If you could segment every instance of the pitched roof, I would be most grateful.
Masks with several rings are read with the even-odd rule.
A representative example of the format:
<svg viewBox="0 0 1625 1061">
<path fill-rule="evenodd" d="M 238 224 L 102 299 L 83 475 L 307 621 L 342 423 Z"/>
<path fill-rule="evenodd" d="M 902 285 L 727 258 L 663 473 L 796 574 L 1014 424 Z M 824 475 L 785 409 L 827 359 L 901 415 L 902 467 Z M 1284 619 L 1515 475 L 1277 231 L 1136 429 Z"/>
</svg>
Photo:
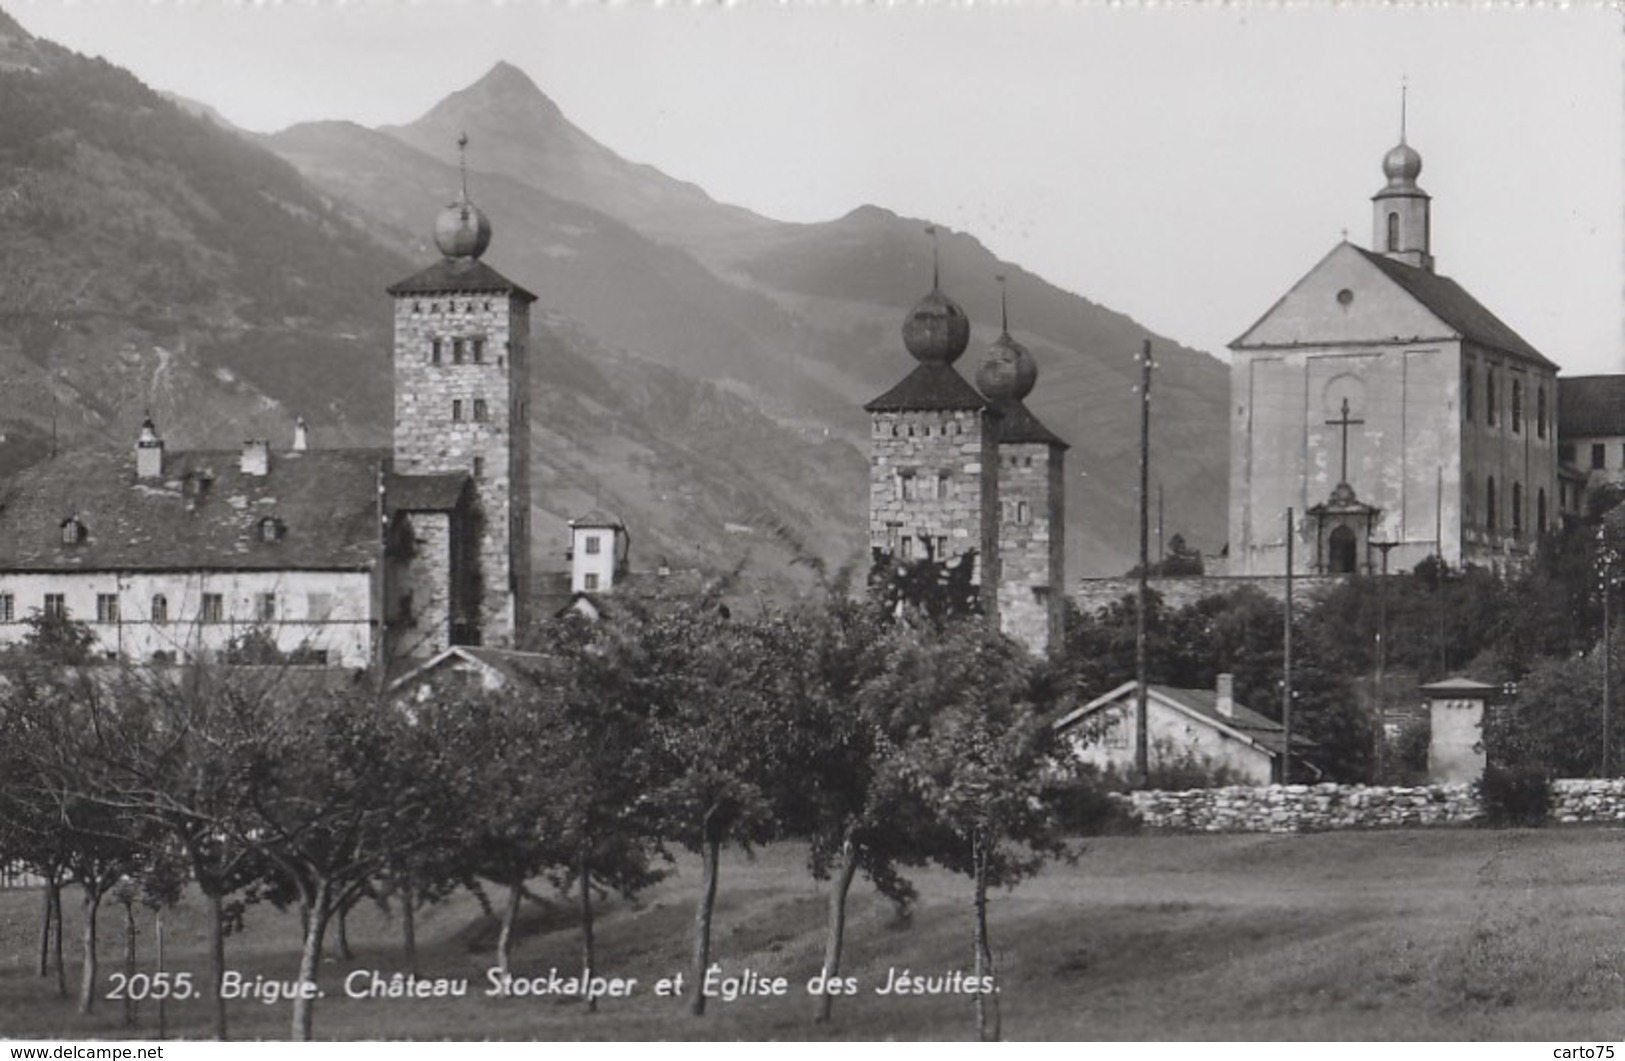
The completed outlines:
<svg viewBox="0 0 1625 1061">
<path fill-rule="evenodd" d="M 1598 375 L 1578 377 L 1558 377 L 1558 412 L 1557 425 L 1560 438 L 1581 438 L 1625 435 L 1625 375 Z"/>
<path fill-rule="evenodd" d="M 1149 695 L 1216 728 L 1227 729 L 1255 742 L 1275 756 L 1285 748 L 1285 733 L 1282 725 L 1247 707 L 1239 701 L 1233 701 L 1233 712 L 1229 717 L 1218 711 L 1216 691 L 1209 689 L 1184 689 L 1152 684 L 1147 689 Z M 1055 730 L 1065 729 L 1089 715 L 1123 701 L 1137 688 L 1137 682 L 1129 681 L 1108 693 L 1069 713 L 1054 723 Z M 1313 747 L 1313 743 L 1299 734 L 1294 734 L 1293 745 L 1299 748 Z"/>
<path fill-rule="evenodd" d="M 1070 448 L 1068 444 L 1044 426 L 1020 399 L 993 403 L 994 407 L 1001 415 L 998 439 L 1000 443 L 1038 443 Z"/>
<path fill-rule="evenodd" d="M 624 523 L 616 516 L 600 509 L 594 509 L 585 514 L 571 519 L 567 522 L 573 528 L 617 528 L 624 529 Z"/>
<path fill-rule="evenodd" d="M 385 499 L 391 511 L 449 511 L 457 508 L 471 479 L 466 472 L 411 474 L 389 473 L 385 481 Z"/>
<path fill-rule="evenodd" d="M 385 450 L 352 449 L 273 452 L 265 477 L 241 473 L 239 451 L 196 451 L 165 454 L 162 478 L 137 479 L 133 450 L 121 455 L 93 450 L 64 454 L 23 471 L 0 487 L 0 570 L 358 570 L 372 567 L 378 556 L 377 475 Z M 64 544 L 61 526 L 71 515 L 85 527 L 83 540 Z M 280 521 L 280 533 L 274 541 L 262 541 L 260 522 L 268 516 Z"/>
<path fill-rule="evenodd" d="M 932 362 L 922 362 L 901 382 L 864 406 L 866 411 L 980 410 L 989 407 L 986 399 L 950 365 Z"/>
<path fill-rule="evenodd" d="M 481 260 L 470 258 L 443 258 L 433 265 L 387 288 L 390 295 L 417 294 L 484 293 L 512 294 L 528 302 L 536 301 L 535 295 L 511 281 Z"/>
<path fill-rule="evenodd" d="M 1454 281 L 1425 269 L 1417 268 L 1375 252 L 1356 247 L 1361 254 L 1420 303 L 1466 339 L 1487 347 L 1526 358 L 1554 370 L 1558 367 L 1549 360 Z"/>
</svg>

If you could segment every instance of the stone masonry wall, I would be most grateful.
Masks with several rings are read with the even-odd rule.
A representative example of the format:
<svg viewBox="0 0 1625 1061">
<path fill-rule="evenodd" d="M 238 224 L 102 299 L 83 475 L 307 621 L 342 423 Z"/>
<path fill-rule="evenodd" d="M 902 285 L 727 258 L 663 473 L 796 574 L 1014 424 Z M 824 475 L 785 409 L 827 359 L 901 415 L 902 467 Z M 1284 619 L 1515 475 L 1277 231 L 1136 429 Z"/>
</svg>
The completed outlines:
<svg viewBox="0 0 1625 1061">
<path fill-rule="evenodd" d="M 496 645 L 511 642 L 519 618 L 517 587 L 528 568 L 528 483 L 526 453 L 528 414 L 523 386 L 528 378 L 527 307 L 520 299 L 492 292 L 450 293 L 443 295 L 405 295 L 396 298 L 394 363 L 395 383 L 394 470 L 405 474 L 462 471 L 474 477 L 478 533 L 476 549 L 481 596 L 478 614 L 483 642 Z M 454 344 L 461 340 L 464 350 L 462 362 L 456 361 Z M 440 339 L 440 363 L 433 358 L 434 340 Z M 474 358 L 473 341 L 482 344 L 479 359 Z"/>
<path fill-rule="evenodd" d="M 1179 832 L 1307 832 L 1349 829 L 1467 824 L 1482 818 L 1482 810 L 1470 784 L 1403 787 L 1321 784 L 1317 785 L 1238 786 L 1180 792 L 1135 792 L 1112 797 L 1129 807 L 1145 828 Z M 1625 779 L 1553 781 L 1549 819 L 1558 824 L 1625 823 Z"/>
<path fill-rule="evenodd" d="M 1282 576 L 1209 576 L 1150 578 L 1149 587 L 1161 596 L 1167 608 L 1177 610 L 1208 596 L 1225 594 L 1245 586 L 1255 587 L 1276 601 L 1284 601 L 1286 579 Z M 1128 577 L 1080 579 L 1075 587 L 1074 600 L 1082 613 L 1093 614 L 1137 592 L 1137 580 Z M 1337 576 L 1300 576 L 1293 579 L 1294 610 L 1312 603 L 1315 592 L 1343 580 Z"/>
<path fill-rule="evenodd" d="M 984 547 L 983 512 L 991 471 L 984 460 L 984 443 L 990 441 L 982 413 L 975 410 L 912 410 L 875 412 L 872 417 L 871 452 L 870 545 L 899 557 L 919 558 L 946 549 L 937 559 L 950 559 L 978 549 L 982 552 L 975 577 L 979 583 L 996 557 L 989 557 Z"/>
<path fill-rule="evenodd" d="M 1051 626 L 1051 596 L 1058 587 L 1059 572 L 1053 569 L 1051 488 L 1050 447 L 1047 443 L 1000 443 L 998 458 L 1000 527 L 999 548 L 1000 574 L 998 588 L 1001 629 L 1038 655 L 1046 654 L 1052 641 L 1059 637 L 1059 628 Z"/>
</svg>

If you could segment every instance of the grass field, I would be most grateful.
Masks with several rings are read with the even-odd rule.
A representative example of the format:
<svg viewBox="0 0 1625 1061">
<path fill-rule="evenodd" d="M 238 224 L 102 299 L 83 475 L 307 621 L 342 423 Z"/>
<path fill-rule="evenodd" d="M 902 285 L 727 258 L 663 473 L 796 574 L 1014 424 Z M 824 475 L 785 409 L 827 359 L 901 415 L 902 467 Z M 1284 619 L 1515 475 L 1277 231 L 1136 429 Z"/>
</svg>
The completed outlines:
<svg viewBox="0 0 1625 1061">
<path fill-rule="evenodd" d="M 1059 866 L 992 901 L 991 921 L 1005 1037 L 1019 1039 L 1453 1039 L 1618 1040 L 1625 1031 L 1625 957 L 1622 953 L 1625 832 L 1574 829 L 1525 831 L 1439 830 L 1280 836 L 1116 837 L 1093 840 L 1076 866 Z M 653 997 L 653 981 L 685 969 L 698 872 L 693 862 L 635 903 L 605 903 L 599 933 L 601 974 L 639 978 L 635 997 L 602 1001 L 596 1015 L 574 1001 L 482 998 L 497 928 L 466 894 L 424 913 L 418 922 L 422 975 L 468 977 L 468 998 L 408 1001 L 345 999 L 341 984 L 352 969 L 401 970 L 399 925 L 369 906 L 351 916 L 353 960 L 327 962 L 314 1024 L 317 1038 L 872 1038 L 927 1039 L 971 1037 L 974 1029 L 969 996 L 884 997 L 874 994 L 890 967 L 934 974 L 971 967 L 969 882 L 933 871 L 916 875 L 922 902 L 904 922 L 860 880 L 854 887 L 845 971 L 861 978 L 861 994 L 838 1001 L 832 1026 L 814 1027 L 803 983 L 818 970 L 826 893 L 802 871 L 802 850 L 788 845 L 724 862 L 712 954 L 726 969 L 789 977 L 790 997 L 713 1001 L 706 1017 L 693 1019 L 674 999 Z M 0 891 L 0 1037 L 153 1035 L 154 1004 L 144 1003 L 136 1029 L 126 1030 L 120 1003 L 104 1001 L 86 1018 L 33 971 L 40 895 Z M 291 979 L 297 967 L 297 917 L 253 907 L 245 934 L 228 939 L 228 965 L 245 974 Z M 575 971 L 579 944 L 572 910 L 562 903 L 526 907 L 516 972 Z M 205 974 L 204 939 L 196 902 L 169 915 L 167 966 Z M 234 1038 L 283 1038 L 290 1008 L 248 1000 L 230 1006 Z M 207 1002 L 170 1003 L 170 1034 L 200 1038 L 208 1033 Z M 122 968 L 122 909 L 108 903 L 102 925 L 104 974 Z M 75 891 L 66 892 L 70 989 L 77 978 Z M 142 920 L 141 961 L 151 969 L 151 922 Z"/>
</svg>

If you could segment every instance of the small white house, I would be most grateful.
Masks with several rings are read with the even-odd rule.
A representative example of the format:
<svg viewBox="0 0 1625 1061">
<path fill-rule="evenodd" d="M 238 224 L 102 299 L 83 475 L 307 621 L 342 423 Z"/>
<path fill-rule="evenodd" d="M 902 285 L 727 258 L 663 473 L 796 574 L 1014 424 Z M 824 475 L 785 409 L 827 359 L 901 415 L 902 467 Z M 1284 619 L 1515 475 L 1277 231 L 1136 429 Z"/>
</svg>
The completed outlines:
<svg viewBox="0 0 1625 1061">
<path fill-rule="evenodd" d="M 568 521 L 571 531 L 571 593 L 576 594 L 606 593 L 612 590 L 616 581 L 626 574 L 629 555 L 629 535 L 624 524 L 614 516 L 598 511 Z"/>
<path fill-rule="evenodd" d="M 1232 675 L 1221 674 L 1214 689 L 1180 689 L 1152 684 L 1147 689 L 1148 753 L 1153 764 L 1188 758 L 1215 768 L 1222 767 L 1253 784 L 1267 785 L 1276 777 L 1278 759 L 1285 745 L 1283 726 L 1234 700 Z M 1122 773 L 1132 773 L 1135 764 L 1137 682 L 1127 682 L 1056 721 L 1055 728 L 1068 741 L 1081 762 Z"/>
</svg>

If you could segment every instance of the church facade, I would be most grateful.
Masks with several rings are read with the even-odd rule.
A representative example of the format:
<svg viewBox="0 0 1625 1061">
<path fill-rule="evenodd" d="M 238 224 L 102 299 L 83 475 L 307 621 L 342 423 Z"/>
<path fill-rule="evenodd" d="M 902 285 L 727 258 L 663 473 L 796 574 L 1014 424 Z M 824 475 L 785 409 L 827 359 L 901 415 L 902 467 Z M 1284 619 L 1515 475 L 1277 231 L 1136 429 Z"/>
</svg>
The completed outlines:
<svg viewBox="0 0 1625 1061">
<path fill-rule="evenodd" d="M 1407 570 L 1431 555 L 1455 566 L 1515 567 L 1525 562 L 1559 519 L 1556 366 L 1456 283 L 1436 272 L 1431 247 L 1431 199 L 1417 183 L 1422 157 L 1402 139 L 1382 160 L 1386 183 L 1373 198 L 1373 250 L 1341 241 L 1232 345 L 1228 574 L 1249 576 L 1285 574 L 1290 536 L 1294 574 L 1334 574 Z"/>
<path fill-rule="evenodd" d="M 924 561 L 969 565 L 984 612 L 1037 655 L 1060 648 L 1064 599 L 1064 441 L 1044 427 L 1023 403 L 1038 379 L 1033 355 L 1010 335 L 1006 311 L 1001 332 L 988 351 L 973 387 L 954 367 L 969 345 L 972 328 L 962 308 L 942 291 L 934 269 L 933 289 L 911 310 L 902 327 L 904 346 L 919 364 L 901 382 L 864 406 L 871 416 L 869 538 L 875 559 L 902 564 Z"/>
<path fill-rule="evenodd" d="M 150 415 L 131 449 L 119 455 L 85 451 L 58 456 L 18 475 L 0 490 L 0 644 L 27 638 L 33 618 L 82 621 L 98 655 L 135 662 L 283 662 L 390 668 L 428 658 L 456 644 L 508 646 L 524 623 L 529 560 L 528 307 L 535 297 L 479 260 L 490 242 L 491 224 L 467 197 L 466 184 L 459 199 L 442 211 L 434 230 L 442 260 L 394 285 L 394 428 L 389 449 L 324 449 L 313 445 L 301 419 L 287 448 L 252 439 L 239 450 L 170 451 Z"/>
</svg>

